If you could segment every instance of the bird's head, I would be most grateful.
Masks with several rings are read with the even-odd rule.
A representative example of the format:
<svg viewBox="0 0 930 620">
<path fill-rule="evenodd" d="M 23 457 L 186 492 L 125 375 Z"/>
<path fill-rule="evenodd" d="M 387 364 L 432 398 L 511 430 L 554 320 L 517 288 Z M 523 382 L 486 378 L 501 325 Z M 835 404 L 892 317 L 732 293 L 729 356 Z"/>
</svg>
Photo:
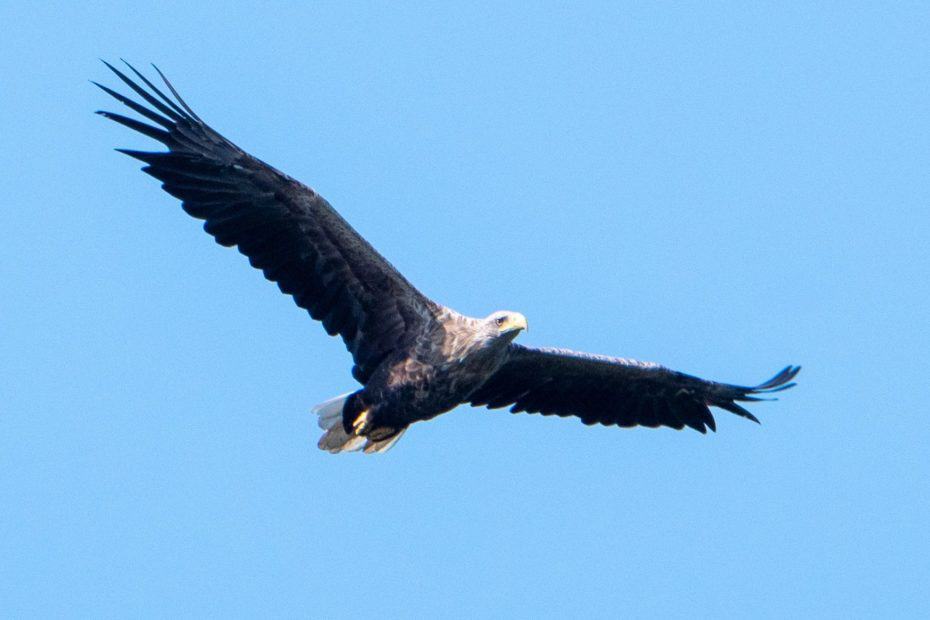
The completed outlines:
<svg viewBox="0 0 930 620">
<path fill-rule="evenodd" d="M 526 317 L 520 313 L 512 311 L 497 311 L 486 317 L 485 322 L 489 329 L 495 336 L 512 340 L 522 331 L 528 329 L 528 325 Z"/>
</svg>

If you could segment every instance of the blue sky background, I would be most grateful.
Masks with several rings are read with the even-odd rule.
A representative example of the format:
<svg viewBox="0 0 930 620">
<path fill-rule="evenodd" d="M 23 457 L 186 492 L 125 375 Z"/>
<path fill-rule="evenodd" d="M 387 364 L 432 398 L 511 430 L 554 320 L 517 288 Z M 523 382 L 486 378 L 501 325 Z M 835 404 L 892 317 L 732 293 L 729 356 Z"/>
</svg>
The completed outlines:
<svg viewBox="0 0 930 620">
<path fill-rule="evenodd" d="M 519 617 L 913 615 L 928 608 L 930 490 L 928 386 L 930 235 L 930 12 L 922 2 L 869 7 L 847 3 L 626 4 L 448 5 L 159 3 L 158 9 L 106 1 L 89 7 L 0 3 L 0 118 L 0 230 L 0 616 Z M 762 427 L 720 412 L 716 435 L 645 429 L 588 428 L 578 422 L 465 408 L 414 428 L 386 457 L 333 456 L 317 451 L 312 404 L 353 388 L 346 351 L 235 252 L 216 246 L 159 186 L 111 148 L 155 146 L 91 112 L 118 106 L 86 80 L 117 84 L 96 58 L 159 64 L 202 117 L 241 146 L 316 188 L 427 294 L 466 313 L 482 315 L 501 307 L 525 312 L 533 326 L 521 341 L 654 360 L 700 376 L 739 383 L 759 382 L 790 362 L 804 365 L 798 388 L 754 408 Z"/>
</svg>

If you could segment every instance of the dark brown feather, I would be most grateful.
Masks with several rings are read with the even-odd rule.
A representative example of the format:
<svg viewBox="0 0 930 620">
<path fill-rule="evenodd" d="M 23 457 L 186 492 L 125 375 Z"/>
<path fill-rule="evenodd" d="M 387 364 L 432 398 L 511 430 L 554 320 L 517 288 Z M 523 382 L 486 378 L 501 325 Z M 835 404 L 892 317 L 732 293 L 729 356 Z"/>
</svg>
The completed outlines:
<svg viewBox="0 0 930 620">
<path fill-rule="evenodd" d="M 511 406 L 511 411 L 578 417 L 585 423 L 623 426 L 664 426 L 681 429 L 687 426 L 703 433 L 716 430 L 716 424 L 709 407 L 718 407 L 757 422 L 756 418 L 736 402 L 761 400 L 752 395 L 776 392 L 791 387 L 800 367 L 787 367 L 770 380 L 752 388 L 711 382 L 653 364 L 557 349 L 534 349 L 512 344 L 509 359 L 487 382 L 469 397 L 470 404 L 492 408 Z"/>
<path fill-rule="evenodd" d="M 390 352 L 405 347 L 434 320 L 436 305 L 418 291 L 378 253 L 317 193 L 238 148 L 200 120 L 166 79 L 165 84 L 175 101 L 127 63 L 144 87 L 108 63 L 108 67 L 154 110 L 98 83 L 98 87 L 160 128 L 119 114 L 99 112 L 106 117 L 161 142 L 169 149 L 165 152 L 120 151 L 145 163 L 145 172 L 162 181 L 164 190 L 183 201 L 184 211 L 204 221 L 204 229 L 224 246 L 235 246 L 272 281 L 323 324 L 328 334 L 341 334 L 354 359 L 353 377 L 365 384 L 375 368 Z"/>
</svg>

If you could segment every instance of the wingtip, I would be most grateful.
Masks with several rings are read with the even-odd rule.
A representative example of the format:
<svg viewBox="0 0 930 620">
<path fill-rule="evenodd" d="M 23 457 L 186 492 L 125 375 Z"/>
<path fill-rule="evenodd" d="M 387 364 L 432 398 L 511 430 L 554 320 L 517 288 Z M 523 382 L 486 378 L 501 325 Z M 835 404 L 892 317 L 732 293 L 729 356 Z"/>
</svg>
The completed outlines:
<svg viewBox="0 0 930 620">
<path fill-rule="evenodd" d="M 145 151 L 141 151 L 134 149 L 130 149 L 118 147 L 113 149 L 119 153 L 126 155 L 143 162 L 150 165 L 153 153 Z"/>
<path fill-rule="evenodd" d="M 749 389 L 748 393 L 770 393 L 780 391 L 793 387 L 797 384 L 791 381 L 799 374 L 801 367 L 789 365 L 785 367 L 768 380 Z"/>
<path fill-rule="evenodd" d="M 100 58 L 99 60 L 108 68 L 113 72 L 117 74 L 118 75 L 120 74 L 119 70 L 114 67 L 111 63 L 104 59 Z"/>
<path fill-rule="evenodd" d="M 186 102 L 158 66 L 151 62 L 151 65 L 180 105 L 193 119 L 202 122 L 200 118 Z"/>
</svg>

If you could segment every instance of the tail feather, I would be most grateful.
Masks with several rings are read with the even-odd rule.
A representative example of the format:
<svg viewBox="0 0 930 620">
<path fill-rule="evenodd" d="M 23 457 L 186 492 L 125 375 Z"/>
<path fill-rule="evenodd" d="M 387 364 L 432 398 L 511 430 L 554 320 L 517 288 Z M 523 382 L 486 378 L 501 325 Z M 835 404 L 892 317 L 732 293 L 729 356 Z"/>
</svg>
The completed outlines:
<svg viewBox="0 0 930 620">
<path fill-rule="evenodd" d="M 346 432 L 343 422 L 343 412 L 346 402 L 355 392 L 344 394 L 328 400 L 313 407 L 312 412 L 318 415 L 318 426 L 325 431 L 318 442 L 318 448 L 333 453 L 350 452 L 364 449 L 365 454 L 383 453 L 389 450 L 400 438 L 406 429 L 402 429 L 393 435 L 373 441 L 364 436 Z"/>
<path fill-rule="evenodd" d="M 346 452 L 360 450 L 365 444 L 367 440 L 363 437 L 348 434 L 343 427 L 343 408 L 345 403 L 353 393 L 346 393 L 314 406 L 312 412 L 318 415 L 318 426 L 326 431 L 321 437 L 318 443 L 318 447 L 331 453 Z"/>
<path fill-rule="evenodd" d="M 346 401 L 353 393 L 349 392 L 338 396 L 313 406 L 312 413 L 319 415 L 318 423 L 319 427 L 325 430 L 332 428 L 337 420 L 341 425 L 344 405 Z"/>
<path fill-rule="evenodd" d="M 334 454 L 344 452 L 350 452 L 360 450 L 366 443 L 366 438 L 362 436 L 349 435 L 339 426 L 328 430 L 322 435 L 318 443 L 319 448 Z"/>
<path fill-rule="evenodd" d="M 364 451 L 366 454 L 379 453 L 384 453 L 391 449 L 394 445 L 402 436 L 406 430 L 406 427 L 395 434 L 385 439 L 377 441 L 369 441 L 364 447 Z"/>
</svg>

